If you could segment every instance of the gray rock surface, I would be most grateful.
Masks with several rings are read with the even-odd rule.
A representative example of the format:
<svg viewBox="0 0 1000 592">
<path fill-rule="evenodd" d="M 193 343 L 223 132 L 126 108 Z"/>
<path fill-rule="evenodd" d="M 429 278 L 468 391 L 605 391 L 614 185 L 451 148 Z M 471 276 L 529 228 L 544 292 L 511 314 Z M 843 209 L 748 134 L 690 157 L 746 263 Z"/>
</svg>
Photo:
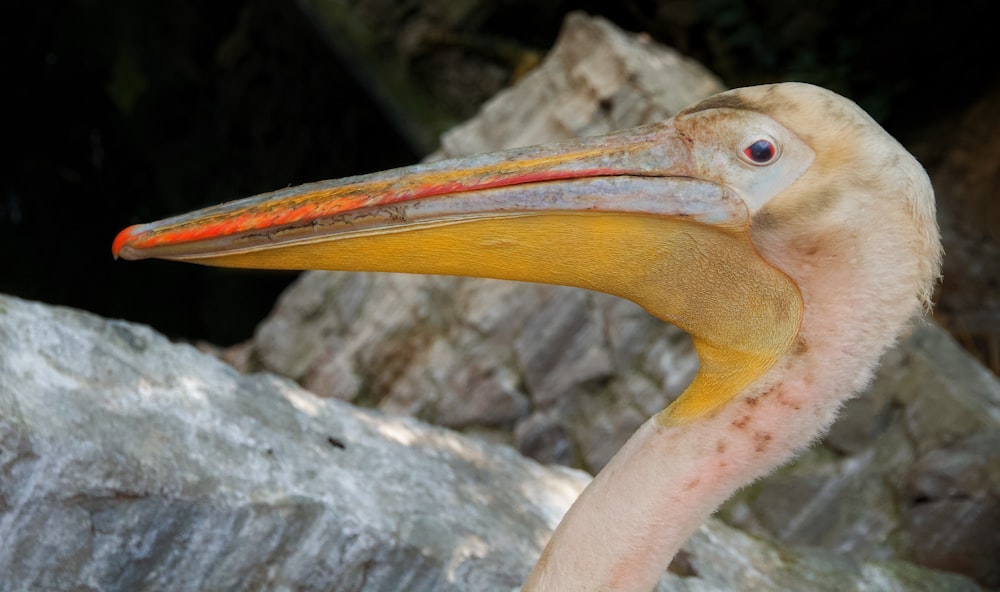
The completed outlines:
<svg viewBox="0 0 1000 592">
<path fill-rule="evenodd" d="M 515 589 L 528 572 L 547 535 L 588 479 L 578 471 L 540 466 L 504 446 L 486 444 L 409 418 L 388 416 L 317 397 L 287 380 L 268 375 L 244 375 L 187 345 L 172 344 L 149 328 L 0 295 L 0 591 L 277 590 L 372 591 L 505 591 Z M 753 538 L 713 521 L 693 536 L 681 560 L 661 584 L 660 590 L 715 592 L 734 590 L 978 590 L 968 580 L 896 562 L 861 563 L 827 551 L 790 551 Z"/>
<path fill-rule="evenodd" d="M 316 394 L 374 406 L 388 412 L 408 414 L 448 427 L 463 428 L 505 439 L 510 432 L 520 450 L 540 460 L 600 469 L 646 417 L 665 406 L 681 390 L 697 369 L 697 357 L 686 335 L 655 319 L 631 303 L 604 295 L 568 288 L 453 278 L 398 275 L 308 273 L 284 293 L 272 315 L 257 330 L 252 354 L 266 369 L 294 378 Z"/>
<path fill-rule="evenodd" d="M 568 15 L 556 44 L 539 66 L 514 86 L 499 93 L 484 105 L 475 117 L 444 134 L 438 156 L 457 156 L 553 141 L 566 138 L 595 135 L 666 119 L 684 107 L 725 89 L 720 80 L 700 64 L 667 47 L 654 43 L 646 35 L 625 33 L 606 20 L 573 13 Z"/>
<path fill-rule="evenodd" d="M 697 359 L 687 337 L 629 303 L 603 295 L 564 288 L 456 278 L 351 274 L 307 273 L 286 293 L 250 343 L 239 350 L 240 367 L 269 370 L 292 378 L 318 394 L 404 414 L 514 445 L 538 460 L 598 471 L 642 421 L 678 395 L 697 369 Z M 922 325 L 886 361 L 871 391 L 851 402 L 825 442 L 776 475 L 743 492 L 722 514 L 728 521 L 757 533 L 797 544 L 822 545 L 866 559 L 903 558 L 965 573 L 993 586 L 1000 586 L 996 557 L 1000 557 L 1000 478 L 996 449 L 1000 412 L 997 381 L 934 326 Z M 625 34 L 604 21 L 573 14 L 552 53 L 534 73 L 487 104 L 478 116 L 445 136 L 441 156 L 451 156 L 595 133 L 665 117 L 721 86 L 706 70 L 639 36 Z"/>
<path fill-rule="evenodd" d="M 506 447 L 487 445 L 406 417 L 390 417 L 316 397 L 287 380 L 268 375 L 245 376 L 189 346 L 172 344 L 148 328 L 0 295 L 0 590 L 508 590 L 522 582 L 549 532 L 589 478 L 575 471 L 543 468 Z"/>
</svg>

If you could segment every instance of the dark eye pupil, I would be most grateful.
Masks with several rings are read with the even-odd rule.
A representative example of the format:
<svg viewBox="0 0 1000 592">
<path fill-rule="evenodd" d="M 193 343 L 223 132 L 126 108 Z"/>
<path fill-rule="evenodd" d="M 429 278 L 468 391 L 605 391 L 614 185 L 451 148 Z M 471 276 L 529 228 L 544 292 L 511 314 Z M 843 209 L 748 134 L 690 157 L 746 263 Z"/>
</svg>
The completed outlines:
<svg viewBox="0 0 1000 592">
<path fill-rule="evenodd" d="M 770 141 L 762 139 L 754 142 L 744 150 L 744 154 L 751 160 L 756 163 L 765 163 L 770 161 L 775 155 L 775 147 Z"/>
</svg>

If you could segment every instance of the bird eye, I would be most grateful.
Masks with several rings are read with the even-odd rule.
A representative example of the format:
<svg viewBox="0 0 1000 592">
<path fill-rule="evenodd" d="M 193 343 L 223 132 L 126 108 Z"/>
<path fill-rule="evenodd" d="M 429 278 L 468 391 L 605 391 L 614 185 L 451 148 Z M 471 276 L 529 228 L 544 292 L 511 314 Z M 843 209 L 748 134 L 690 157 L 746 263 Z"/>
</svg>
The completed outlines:
<svg viewBox="0 0 1000 592">
<path fill-rule="evenodd" d="M 765 138 L 761 138 L 753 141 L 743 149 L 743 155 L 747 161 L 752 164 L 761 165 L 769 164 L 777 158 L 778 152 L 776 145 L 770 140 Z"/>
</svg>

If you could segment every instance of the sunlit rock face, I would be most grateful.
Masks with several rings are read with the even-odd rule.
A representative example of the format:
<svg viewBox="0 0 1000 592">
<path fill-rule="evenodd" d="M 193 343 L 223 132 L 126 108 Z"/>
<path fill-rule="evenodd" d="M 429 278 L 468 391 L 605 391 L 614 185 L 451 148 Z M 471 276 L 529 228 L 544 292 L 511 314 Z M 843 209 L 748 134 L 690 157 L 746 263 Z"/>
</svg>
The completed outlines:
<svg viewBox="0 0 1000 592">
<path fill-rule="evenodd" d="M 312 395 L 287 380 L 268 375 L 245 376 L 186 345 L 174 345 L 148 328 L 0 296 L 0 541 L 0 590 L 71 589 L 76 582 L 93 590 L 172 589 L 348 589 L 395 590 L 402 581 L 411 590 L 503 590 L 518 585 L 535 560 L 548 533 L 588 480 L 582 473 L 548 469 L 527 460 L 508 447 L 487 445 L 407 418 L 389 417 Z"/>
<path fill-rule="evenodd" d="M 531 568 L 548 535 L 588 480 L 583 473 L 538 465 L 507 446 L 488 444 L 409 418 L 388 416 L 313 395 L 287 380 L 264 374 L 246 376 L 186 345 L 173 344 L 147 327 L 103 319 L 87 313 L 0 296 L 0 559 L 0 591 L 41 590 L 362 590 L 487 591 L 516 589 Z M 674 571 L 665 576 L 658 590 L 727 592 L 752 579 L 765 589 L 804 589 L 824 580 L 831 590 L 978 590 L 966 580 L 899 562 L 862 563 L 829 551 L 781 549 L 712 520 L 689 541 Z"/>
</svg>

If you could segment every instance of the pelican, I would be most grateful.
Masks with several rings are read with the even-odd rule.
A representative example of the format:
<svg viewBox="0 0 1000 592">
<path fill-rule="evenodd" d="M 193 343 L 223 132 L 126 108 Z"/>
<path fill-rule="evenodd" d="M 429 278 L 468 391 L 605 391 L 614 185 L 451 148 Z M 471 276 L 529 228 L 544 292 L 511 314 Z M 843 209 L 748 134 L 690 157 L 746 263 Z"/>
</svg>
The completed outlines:
<svg viewBox="0 0 1000 592">
<path fill-rule="evenodd" d="M 459 275 L 570 285 L 609 293 L 635 301 L 653 315 L 690 332 L 700 359 L 700 371 L 680 397 L 646 422 L 586 488 L 556 529 L 524 586 L 525 591 L 647 591 L 652 589 L 685 539 L 736 490 L 786 462 L 828 428 L 842 403 L 868 383 L 879 359 L 920 312 L 927 309 L 942 258 L 932 188 L 920 164 L 856 104 L 829 91 L 807 84 L 785 83 L 726 91 L 685 109 L 669 120 L 603 136 L 438 162 L 290 188 L 123 230 L 113 242 L 113 255 L 127 259 L 158 258 L 229 267 L 353 270 Z"/>
</svg>

